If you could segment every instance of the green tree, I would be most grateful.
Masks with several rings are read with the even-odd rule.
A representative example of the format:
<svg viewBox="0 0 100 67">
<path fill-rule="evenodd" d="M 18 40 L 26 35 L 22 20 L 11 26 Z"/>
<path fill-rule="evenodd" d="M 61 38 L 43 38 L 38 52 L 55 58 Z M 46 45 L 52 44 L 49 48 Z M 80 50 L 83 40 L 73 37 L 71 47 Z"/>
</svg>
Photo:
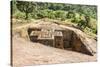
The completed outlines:
<svg viewBox="0 0 100 67">
<path fill-rule="evenodd" d="M 13 14 L 16 13 L 17 10 L 16 5 L 16 0 L 12 0 L 11 3 L 12 12 Z"/>
<path fill-rule="evenodd" d="M 49 7 L 48 8 L 52 10 L 56 10 L 54 11 L 58 10 L 62 10 L 63 8 L 63 4 L 57 3 L 50 3 Z"/>
<path fill-rule="evenodd" d="M 79 23 L 78 21 L 78 26 L 82 28 L 83 29 L 87 28 L 86 27 L 90 28 L 90 24 L 89 26 L 90 21 L 90 17 L 86 15 L 85 16 L 81 16 Z"/>
<path fill-rule="evenodd" d="M 33 2 L 21 1 L 17 1 L 17 4 L 16 5 L 18 10 L 25 13 L 26 16 L 25 19 L 28 19 L 28 15 L 30 12 L 31 14 L 33 10 L 35 5 Z"/>
</svg>

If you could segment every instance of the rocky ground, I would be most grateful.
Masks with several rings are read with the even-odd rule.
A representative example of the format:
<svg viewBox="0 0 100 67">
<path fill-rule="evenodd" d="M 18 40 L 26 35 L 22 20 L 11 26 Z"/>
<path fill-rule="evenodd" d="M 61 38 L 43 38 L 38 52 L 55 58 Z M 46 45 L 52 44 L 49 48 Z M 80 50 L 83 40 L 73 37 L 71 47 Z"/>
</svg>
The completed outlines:
<svg viewBox="0 0 100 67">
<path fill-rule="evenodd" d="M 17 36 L 13 36 L 12 47 L 12 62 L 13 66 L 17 66 L 17 67 L 30 65 L 34 65 L 47 64 L 51 64 L 66 63 L 74 63 L 85 62 L 89 62 L 94 61 L 92 62 L 96 61 L 96 55 L 92 56 L 84 54 L 69 50 L 65 50 L 51 47 L 38 43 L 34 43 L 29 41 L 27 41 L 24 39 Z"/>
</svg>

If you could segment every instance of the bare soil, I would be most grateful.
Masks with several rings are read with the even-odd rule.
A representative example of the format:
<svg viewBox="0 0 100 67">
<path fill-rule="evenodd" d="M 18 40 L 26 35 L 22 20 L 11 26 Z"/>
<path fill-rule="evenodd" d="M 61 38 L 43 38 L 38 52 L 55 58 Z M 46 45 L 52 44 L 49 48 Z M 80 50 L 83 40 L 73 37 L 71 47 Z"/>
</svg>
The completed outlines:
<svg viewBox="0 0 100 67">
<path fill-rule="evenodd" d="M 89 62 L 94 61 L 92 62 L 96 61 L 96 55 L 92 56 L 80 53 L 74 51 L 61 49 L 48 46 L 38 43 L 28 41 L 24 39 L 17 36 L 13 36 L 12 47 L 12 62 L 13 66 L 22 67 L 22 66 L 33 65 L 49 64 L 53 64 L 64 63 L 74 63 L 85 62 Z"/>
</svg>

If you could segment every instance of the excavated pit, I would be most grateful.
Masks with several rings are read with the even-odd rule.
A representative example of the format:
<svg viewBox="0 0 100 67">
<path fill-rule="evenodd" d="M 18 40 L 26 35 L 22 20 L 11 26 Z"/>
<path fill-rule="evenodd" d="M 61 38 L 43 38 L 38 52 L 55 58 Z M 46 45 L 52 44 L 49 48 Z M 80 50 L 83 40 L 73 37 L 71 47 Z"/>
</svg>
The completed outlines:
<svg viewBox="0 0 100 67">
<path fill-rule="evenodd" d="M 38 42 L 48 46 L 55 47 L 57 48 L 69 50 L 69 49 L 75 51 L 82 53 L 84 53 L 90 55 L 94 55 L 95 51 L 91 49 L 93 48 L 90 47 L 91 44 L 85 43 L 84 44 L 85 39 L 84 41 L 85 38 L 83 37 L 82 39 L 82 36 L 80 36 L 74 31 L 70 29 L 60 27 L 59 25 L 55 24 L 42 23 L 41 25 L 40 23 L 38 27 L 32 27 L 27 29 L 28 34 L 30 41 L 34 42 Z M 92 44 L 94 45 L 95 45 L 97 44 Z"/>
<path fill-rule="evenodd" d="M 13 66 L 17 66 L 17 67 L 21 66 L 30 65 L 49 64 L 65 63 L 84 62 L 97 61 L 96 56 L 97 58 L 96 50 L 97 46 L 96 48 L 97 42 L 95 40 L 89 37 L 85 33 L 78 29 L 74 28 L 70 26 L 59 25 L 51 22 L 48 23 L 44 21 L 38 20 L 40 21 L 35 21 L 40 23 L 30 23 L 23 25 L 22 25 L 15 27 L 12 28 L 12 59 L 11 63 Z M 52 47 L 49 47 L 50 46 Z"/>
</svg>

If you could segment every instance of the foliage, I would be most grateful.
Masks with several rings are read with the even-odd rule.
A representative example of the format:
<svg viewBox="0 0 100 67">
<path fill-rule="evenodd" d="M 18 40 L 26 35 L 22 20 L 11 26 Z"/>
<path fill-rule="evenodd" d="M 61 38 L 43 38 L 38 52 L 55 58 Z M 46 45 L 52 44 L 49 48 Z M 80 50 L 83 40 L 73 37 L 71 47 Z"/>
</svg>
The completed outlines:
<svg viewBox="0 0 100 67">
<path fill-rule="evenodd" d="M 71 11 L 70 10 L 67 14 L 67 17 L 68 19 L 73 18 L 75 17 L 75 13 Z"/>
<path fill-rule="evenodd" d="M 24 13 L 17 11 L 13 16 L 17 19 L 24 19 L 25 17 L 25 13 Z"/>
<path fill-rule="evenodd" d="M 16 5 L 18 10 L 25 13 L 26 14 L 26 18 L 24 19 L 28 19 L 28 14 L 31 13 L 32 13 L 34 6 L 35 5 L 31 2 L 21 1 L 15 1 L 18 3 Z"/>
<path fill-rule="evenodd" d="M 60 10 L 56 10 L 58 11 L 55 11 L 55 17 L 57 18 L 61 18 L 61 20 L 64 20 L 66 17 L 66 12 Z"/>
<path fill-rule="evenodd" d="M 44 18 L 55 19 L 63 21 L 69 20 L 68 21 L 73 23 L 74 24 L 75 24 L 79 27 L 84 31 L 88 30 L 95 34 L 97 33 L 97 22 L 96 24 L 97 20 L 97 6 L 93 5 L 89 6 L 90 5 L 79 5 L 79 4 L 77 5 L 73 4 L 57 3 L 40 2 L 33 2 L 29 1 L 31 2 L 23 1 L 18 1 L 15 0 L 11 1 L 11 6 L 13 15 L 12 13 L 12 15 L 19 19 L 24 19 L 22 18 L 29 19 L 40 19 Z"/>
<path fill-rule="evenodd" d="M 87 5 L 74 5 L 70 4 L 58 3 L 51 3 L 43 2 L 45 3 L 41 2 L 34 2 L 20 1 L 13 0 L 12 3 L 13 1 L 12 6 L 14 8 L 13 11 L 16 11 L 16 9 L 22 12 L 26 13 L 26 17 L 27 19 L 27 14 L 29 14 L 29 13 L 33 15 L 33 17 L 37 15 L 40 15 L 41 17 L 42 13 L 45 14 L 47 13 L 46 17 L 50 18 L 48 17 L 53 18 L 49 16 L 49 14 L 52 14 L 53 16 L 54 17 L 54 16 L 53 13 L 54 15 L 54 10 L 55 12 L 55 14 L 56 18 L 54 19 L 58 18 L 60 16 L 57 16 L 57 14 L 61 15 L 61 12 L 63 15 L 64 11 L 66 14 L 68 11 L 68 15 L 67 13 L 65 19 L 69 18 L 73 18 L 74 17 L 74 19 L 78 19 L 75 17 L 76 16 L 75 12 L 76 13 L 80 15 L 85 14 L 83 15 L 90 16 L 92 18 L 96 19 L 97 17 L 97 11 L 96 6 L 92 5 L 91 6 Z"/>
<path fill-rule="evenodd" d="M 15 13 L 16 13 L 17 10 L 16 5 L 16 0 L 12 0 L 14 1 L 11 1 L 11 6 L 13 15 Z"/>
</svg>

